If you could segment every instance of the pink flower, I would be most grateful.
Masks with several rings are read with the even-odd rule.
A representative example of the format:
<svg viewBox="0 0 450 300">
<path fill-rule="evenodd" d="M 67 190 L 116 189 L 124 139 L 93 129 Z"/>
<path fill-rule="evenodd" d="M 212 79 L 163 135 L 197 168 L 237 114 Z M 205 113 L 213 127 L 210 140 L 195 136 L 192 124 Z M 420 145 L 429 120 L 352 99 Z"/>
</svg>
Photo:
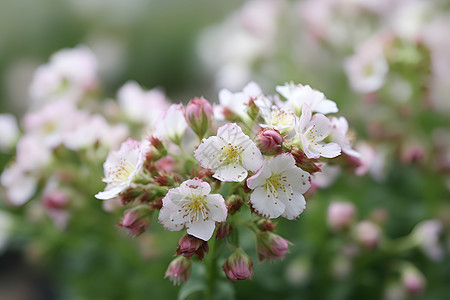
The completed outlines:
<svg viewBox="0 0 450 300">
<path fill-rule="evenodd" d="M 329 227 L 333 230 L 339 231 L 349 227 L 352 221 L 355 214 L 355 208 L 353 204 L 348 202 L 332 202 L 328 208 L 327 220 L 328 220 Z"/>
<path fill-rule="evenodd" d="M 253 273 L 253 262 L 249 256 L 240 248 L 238 247 L 227 259 L 223 265 L 223 269 L 228 279 L 232 281 L 252 279 Z"/>
<path fill-rule="evenodd" d="M 280 236 L 276 234 L 269 231 L 262 231 L 257 234 L 257 242 L 258 258 L 260 263 L 267 259 L 270 261 L 278 259 L 283 259 L 289 251 L 289 245 L 293 243 L 286 240 Z"/>
<path fill-rule="evenodd" d="M 187 281 L 190 275 L 191 271 L 191 260 L 188 259 L 182 256 L 178 256 L 171 262 L 165 274 L 165 278 L 169 278 L 171 282 L 175 285 L 179 285 Z"/>
</svg>

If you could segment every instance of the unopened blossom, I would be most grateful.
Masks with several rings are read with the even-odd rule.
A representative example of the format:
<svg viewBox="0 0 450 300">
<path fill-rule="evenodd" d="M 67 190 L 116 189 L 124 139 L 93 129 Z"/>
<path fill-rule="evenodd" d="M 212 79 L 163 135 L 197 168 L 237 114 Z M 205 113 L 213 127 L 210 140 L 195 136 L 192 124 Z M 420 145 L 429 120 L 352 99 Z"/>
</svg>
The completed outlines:
<svg viewBox="0 0 450 300">
<path fill-rule="evenodd" d="M 341 230 L 349 227 L 352 222 L 355 215 L 355 208 L 353 204 L 348 202 L 333 202 L 328 206 L 327 219 L 329 225 L 332 230 L 340 231 Z"/>
<path fill-rule="evenodd" d="M 358 158 L 362 155 L 352 148 L 351 142 L 352 138 L 349 132 L 348 127 L 348 123 L 344 116 L 337 118 L 332 116 L 331 121 L 332 130 L 330 134 L 331 140 L 337 143 L 341 147 L 342 151 L 348 155 L 353 156 Z"/>
<path fill-rule="evenodd" d="M 364 220 L 357 224 L 355 228 L 356 232 L 356 239 L 363 245 L 367 248 L 369 249 L 373 249 L 377 247 L 380 241 L 381 230 L 379 226 L 372 222 L 368 220 Z"/>
<path fill-rule="evenodd" d="M 217 136 L 212 136 L 207 139 L 204 139 L 195 151 L 194 156 L 202 167 L 210 170 L 214 173 L 213 177 L 223 181 L 231 181 L 242 182 L 247 176 L 249 171 L 255 172 L 263 165 L 263 158 L 261 152 L 252 140 L 248 136 L 244 134 L 241 128 L 236 123 L 228 123 L 218 129 Z"/>
<path fill-rule="evenodd" d="M 18 126 L 17 121 L 14 115 L 10 114 L 0 114 L 0 127 L 2 131 L 0 137 L 0 151 L 5 151 L 11 149 L 18 138 L 20 133 Z"/>
<path fill-rule="evenodd" d="M 104 167 L 105 177 L 101 180 L 106 183 L 105 191 L 96 194 L 95 197 L 102 200 L 114 198 L 128 187 L 129 187 L 134 178 L 140 171 L 142 167 L 144 159 L 143 152 L 142 154 L 140 143 L 130 138 L 122 144 L 120 150 L 110 152 L 103 166 Z"/>
<path fill-rule="evenodd" d="M 312 112 L 317 112 L 323 114 L 334 113 L 339 111 L 335 102 L 326 98 L 322 92 L 313 89 L 308 85 L 303 85 L 299 84 L 297 85 L 292 82 L 286 84 L 283 86 L 277 86 L 276 89 L 281 95 L 287 99 L 287 103 L 286 104 L 296 115 L 300 116 L 302 112 L 303 105 L 306 104 L 309 106 Z"/>
<path fill-rule="evenodd" d="M 444 257 L 444 250 L 439 240 L 442 233 L 444 229 L 442 222 L 436 219 L 429 220 L 423 221 L 416 225 L 412 233 L 413 238 L 418 244 L 422 250 L 428 257 L 434 261 L 441 261 Z"/>
<path fill-rule="evenodd" d="M 215 222 L 224 222 L 227 215 L 227 211 L 223 197 L 219 194 L 210 194 L 211 188 L 209 184 L 197 178 L 184 181 L 179 187 L 170 189 L 163 199 L 163 206 L 159 215 L 159 222 L 167 229 L 173 231 L 178 231 L 186 226 L 187 233 L 205 241 L 210 240 L 215 228 Z"/>
<path fill-rule="evenodd" d="M 187 234 L 186 234 L 182 237 L 181 237 L 178 243 L 176 253 L 178 255 L 182 255 L 185 257 L 192 257 L 194 254 L 202 261 L 206 252 L 206 255 L 209 251 L 209 247 L 208 242 L 191 235 Z"/>
<path fill-rule="evenodd" d="M 209 128 L 214 113 L 213 109 L 211 105 L 205 98 L 201 97 L 202 98 L 195 98 L 191 100 L 188 104 L 185 109 L 185 114 L 186 120 L 188 124 L 197 135 L 202 138 Z"/>
<path fill-rule="evenodd" d="M 139 236 L 147 230 L 150 224 L 148 220 L 144 214 L 138 210 L 134 210 L 130 209 L 130 210 L 125 211 L 124 216 L 120 223 L 118 225 L 121 227 L 126 228 L 131 235 L 135 237 Z"/>
<path fill-rule="evenodd" d="M 252 279 L 253 273 L 253 262 L 251 259 L 242 249 L 238 247 L 227 259 L 223 265 L 223 270 L 228 279 L 232 281 Z"/>
<path fill-rule="evenodd" d="M 250 197 L 250 202 L 254 210 L 259 214 L 271 219 L 282 216 L 288 219 L 296 219 L 305 208 L 306 202 L 303 194 L 310 188 L 310 175 L 295 165 L 295 160 L 291 154 L 285 153 L 277 156 L 266 162 L 261 169 L 247 180 L 247 186 L 253 191 Z"/>
<path fill-rule="evenodd" d="M 188 125 L 185 119 L 183 105 L 181 104 L 172 104 L 166 111 L 162 113 L 156 124 L 156 135 L 163 137 L 169 140 L 178 145 L 180 145 Z"/>
<path fill-rule="evenodd" d="M 171 282 L 175 285 L 179 285 L 186 282 L 188 279 L 190 275 L 191 271 L 191 264 L 192 266 L 191 260 L 182 256 L 178 256 L 171 262 L 165 274 L 165 278 L 169 278 Z"/>
<path fill-rule="evenodd" d="M 231 115 L 238 116 L 245 121 L 250 117 L 246 114 L 250 104 L 255 105 L 260 108 L 270 108 L 272 102 L 263 94 L 259 85 L 254 82 L 250 82 L 244 87 L 242 92 L 233 93 L 226 89 L 222 89 L 219 93 L 219 99 L 220 105 L 215 108 L 215 117 L 221 120 L 226 119 L 227 115 Z"/>
<path fill-rule="evenodd" d="M 293 243 L 286 240 L 280 236 L 272 232 L 268 231 L 262 231 L 257 234 L 257 244 L 258 258 L 260 263 L 267 259 L 267 260 L 272 261 L 278 259 L 283 259 L 289 251 L 289 245 Z"/>
<path fill-rule="evenodd" d="M 333 158 L 341 154 L 341 148 L 338 144 L 333 142 L 325 144 L 324 139 L 331 133 L 332 127 L 330 120 L 322 114 L 318 114 L 312 115 L 311 110 L 307 104 L 303 105 L 302 114 L 296 128 L 297 135 L 300 140 L 300 144 L 302 149 L 308 158 L 317 158 L 321 157 L 329 158 Z"/>
<path fill-rule="evenodd" d="M 155 88 L 150 90 L 144 90 L 136 81 L 128 81 L 121 87 L 117 93 L 117 99 L 121 109 L 132 122 L 141 123 L 154 127 L 155 123 L 162 113 L 169 108 L 170 104 L 165 95 L 161 90 Z"/>
<path fill-rule="evenodd" d="M 401 274 L 401 278 L 403 286 L 408 293 L 413 295 L 417 295 L 421 294 L 424 290 L 426 286 L 426 279 L 422 273 L 415 267 L 411 265 L 407 265 L 402 269 Z"/>
<path fill-rule="evenodd" d="M 257 135 L 255 143 L 257 143 L 256 144 L 263 154 L 269 155 L 273 155 L 278 153 L 282 150 L 281 149 L 283 138 L 279 131 L 267 129 L 262 129 Z"/>
</svg>

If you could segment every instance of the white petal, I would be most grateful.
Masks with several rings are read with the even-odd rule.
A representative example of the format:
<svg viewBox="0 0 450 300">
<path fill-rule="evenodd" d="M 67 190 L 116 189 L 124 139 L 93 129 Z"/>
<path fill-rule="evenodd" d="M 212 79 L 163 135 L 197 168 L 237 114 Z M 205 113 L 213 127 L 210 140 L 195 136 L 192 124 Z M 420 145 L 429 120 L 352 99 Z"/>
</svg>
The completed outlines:
<svg viewBox="0 0 450 300">
<path fill-rule="evenodd" d="M 243 93 L 251 97 L 257 98 L 258 97 L 262 94 L 262 91 L 259 85 L 253 81 L 249 83 L 243 88 Z"/>
<path fill-rule="evenodd" d="M 174 220 L 173 216 L 177 211 L 178 207 L 169 201 L 165 201 L 164 205 L 163 206 L 160 211 L 158 218 L 159 223 L 162 224 L 165 229 L 172 231 L 177 231 L 181 230 L 184 226 L 182 225 L 185 223 L 177 222 Z"/>
<path fill-rule="evenodd" d="M 303 210 L 304 210 L 306 206 L 306 202 L 302 194 L 296 193 L 290 198 L 291 199 L 287 201 L 283 201 L 286 206 L 284 211 L 281 215 L 287 219 L 292 220 L 298 217 Z"/>
<path fill-rule="evenodd" d="M 263 167 L 259 169 L 256 173 L 247 180 L 247 185 L 250 189 L 254 189 L 259 186 L 261 186 L 266 183 L 266 179 L 270 177 L 272 173 L 267 163 L 264 163 Z"/>
<path fill-rule="evenodd" d="M 219 162 L 221 151 L 221 147 L 225 145 L 218 137 L 214 136 L 204 139 L 202 142 L 194 152 L 194 156 L 199 163 L 203 168 L 210 169 L 215 169 L 219 167 L 221 162 Z"/>
<path fill-rule="evenodd" d="M 115 197 L 127 187 L 123 185 L 121 186 L 113 187 L 113 188 L 100 192 L 95 195 L 95 198 L 102 200 L 104 200 L 111 199 Z"/>
<path fill-rule="evenodd" d="M 297 167 L 294 167 L 294 168 L 287 170 L 282 174 L 287 177 L 286 178 L 286 184 L 290 184 L 293 189 L 293 192 L 296 193 L 304 194 L 307 190 L 309 190 L 311 184 L 310 181 L 310 174 Z"/>
<path fill-rule="evenodd" d="M 325 99 L 321 101 L 315 106 L 315 111 L 322 114 L 334 113 L 338 112 L 338 109 L 336 104 L 334 101 L 326 99 Z"/>
<path fill-rule="evenodd" d="M 250 201 L 254 210 L 259 214 L 266 217 L 270 218 L 270 219 L 279 217 L 283 213 L 285 209 L 285 204 L 280 201 L 274 199 L 272 195 L 269 195 L 264 187 L 257 187 L 253 192 L 250 197 Z"/>
<path fill-rule="evenodd" d="M 207 195 L 210 193 L 211 189 L 210 185 L 206 182 L 198 178 L 194 178 L 194 179 L 184 181 L 180 186 L 180 193 L 186 195 L 188 195 L 195 192 L 196 194 L 203 195 Z"/>
<path fill-rule="evenodd" d="M 227 165 L 222 165 L 218 168 L 216 170 L 213 176 L 213 177 L 222 181 L 230 181 L 241 182 L 247 177 L 248 173 L 241 165 L 235 164 L 225 164 Z"/>
<path fill-rule="evenodd" d="M 208 213 L 209 218 L 217 222 L 223 222 L 226 220 L 227 214 L 227 210 L 224 199 L 221 194 L 211 194 L 213 195 L 208 195 L 206 199 L 207 203 L 207 207 L 209 211 L 209 215 Z"/>
<path fill-rule="evenodd" d="M 305 127 L 309 126 L 308 123 L 310 122 L 312 115 L 312 113 L 310 108 L 306 103 L 302 108 L 302 113 L 299 120 L 298 125 L 297 133 L 302 135 L 307 128 Z"/>
<path fill-rule="evenodd" d="M 310 144 L 309 149 L 313 152 L 317 153 L 321 156 L 327 158 L 333 158 L 341 154 L 341 147 L 336 143 L 328 143 L 326 144 L 320 144 L 316 145 Z"/>
<path fill-rule="evenodd" d="M 309 127 L 307 132 L 305 134 L 310 141 L 313 142 L 319 142 L 321 141 L 329 135 L 332 129 L 332 127 L 330 121 L 327 117 L 322 114 L 315 114 L 307 126 Z"/>
<path fill-rule="evenodd" d="M 242 163 L 245 169 L 255 172 L 261 168 L 263 164 L 263 157 L 258 147 L 251 141 L 250 142 L 245 149 L 242 154 Z"/>
<path fill-rule="evenodd" d="M 204 221 L 200 218 L 199 221 L 192 223 L 187 223 L 186 226 L 188 235 L 189 234 L 205 241 L 208 241 L 211 237 L 214 231 L 215 227 L 215 221 L 211 220 L 208 220 Z"/>
<path fill-rule="evenodd" d="M 285 153 L 278 155 L 271 159 L 268 163 L 272 173 L 275 174 L 280 174 L 286 170 L 293 168 L 295 165 L 295 160 L 292 155 L 292 154 L 288 153 Z"/>
</svg>

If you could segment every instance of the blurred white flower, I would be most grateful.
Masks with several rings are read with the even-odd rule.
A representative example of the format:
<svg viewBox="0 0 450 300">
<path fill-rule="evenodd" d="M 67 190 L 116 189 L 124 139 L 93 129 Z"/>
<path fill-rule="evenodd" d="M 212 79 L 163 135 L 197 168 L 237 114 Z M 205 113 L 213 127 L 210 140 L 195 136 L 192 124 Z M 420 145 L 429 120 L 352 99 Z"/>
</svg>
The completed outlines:
<svg viewBox="0 0 450 300">
<path fill-rule="evenodd" d="M 16 206 L 22 205 L 31 199 L 34 194 L 35 194 L 37 186 L 37 181 L 34 177 L 24 170 L 22 169 L 20 165 L 14 163 L 8 167 L 4 169 L 1 175 L 0 181 L 2 185 L 6 190 L 6 200 L 12 204 Z"/>
<path fill-rule="evenodd" d="M 343 152 L 349 155 L 357 158 L 360 157 L 360 153 L 352 149 L 351 140 L 350 142 L 351 137 L 349 137 L 348 132 L 348 123 L 344 116 L 338 117 L 340 118 L 334 117 L 331 118 L 331 122 L 332 130 L 330 136 L 331 140 L 339 144 Z"/>
<path fill-rule="evenodd" d="M 412 233 L 413 238 L 415 239 L 425 254 L 431 259 L 435 261 L 441 261 L 444 257 L 444 250 L 442 246 L 439 241 L 440 236 L 443 231 L 443 225 L 439 220 L 435 219 L 433 220 L 429 220 L 423 221 L 416 225 Z"/>
<path fill-rule="evenodd" d="M 155 134 L 162 137 L 167 139 L 178 145 L 180 145 L 188 125 L 185 118 L 183 104 L 172 104 L 166 111 L 162 113 L 158 120 L 156 124 L 156 129 Z"/>
<path fill-rule="evenodd" d="M 1 130 L 0 141 L 0 151 L 6 151 L 11 149 L 17 141 L 20 133 L 18 126 L 17 121 L 14 115 L 10 114 L 0 114 L 0 126 Z"/>
</svg>

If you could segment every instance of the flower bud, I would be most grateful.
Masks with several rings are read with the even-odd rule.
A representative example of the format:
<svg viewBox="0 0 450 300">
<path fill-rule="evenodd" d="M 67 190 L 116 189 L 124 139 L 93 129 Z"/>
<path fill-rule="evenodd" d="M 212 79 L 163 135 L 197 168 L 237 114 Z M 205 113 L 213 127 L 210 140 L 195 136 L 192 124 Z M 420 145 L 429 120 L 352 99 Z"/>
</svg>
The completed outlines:
<svg viewBox="0 0 450 300">
<path fill-rule="evenodd" d="M 303 151 L 300 149 L 293 149 L 291 152 L 296 162 L 296 165 L 303 170 L 311 174 L 322 171 L 318 164 L 315 163 L 318 162 L 314 159 L 311 159 L 307 158 Z"/>
<path fill-rule="evenodd" d="M 43 197 L 43 201 L 44 207 L 48 210 L 55 210 L 63 209 L 66 207 L 68 200 L 67 196 L 64 192 L 60 191 L 53 191 L 53 192 L 45 194 Z"/>
<path fill-rule="evenodd" d="M 264 155 L 274 155 L 280 153 L 282 150 L 282 146 L 283 138 L 280 133 L 276 130 L 266 129 L 262 129 L 257 135 L 255 143 Z"/>
<path fill-rule="evenodd" d="M 373 249 L 377 247 L 379 243 L 380 237 L 380 230 L 379 226 L 372 222 L 368 220 L 365 220 L 356 225 L 356 239 L 367 248 L 369 249 Z"/>
<path fill-rule="evenodd" d="M 402 282 L 405 289 L 408 293 L 415 295 L 421 294 L 425 288 L 426 284 L 426 280 L 424 276 L 420 272 L 418 269 L 411 265 L 407 265 L 402 271 Z"/>
<path fill-rule="evenodd" d="M 121 227 L 127 228 L 129 232 L 132 236 L 136 237 L 143 233 L 147 230 L 149 226 L 149 222 L 141 212 L 137 210 L 133 210 L 132 209 L 125 211 L 124 216 L 120 223 L 117 225 Z"/>
<path fill-rule="evenodd" d="M 204 136 L 208 129 L 210 125 L 211 119 L 213 115 L 213 109 L 211 105 L 205 98 L 201 97 L 202 98 L 195 98 L 190 101 L 186 107 L 185 112 L 185 117 L 188 124 L 199 137 L 200 139 Z"/>
<path fill-rule="evenodd" d="M 223 238 L 224 238 L 229 235 L 230 232 L 235 229 L 231 226 L 231 224 L 227 222 L 222 222 L 217 225 L 216 235 L 216 239 Z"/>
<path fill-rule="evenodd" d="M 268 231 L 272 232 L 276 231 L 274 229 L 278 223 L 279 222 L 274 223 L 270 220 L 266 219 L 262 219 L 258 221 L 257 222 L 256 224 L 260 230 L 264 231 Z"/>
<path fill-rule="evenodd" d="M 262 231 L 258 233 L 257 237 L 258 259 L 261 264 L 266 258 L 270 261 L 277 259 L 283 259 L 289 251 L 288 246 L 293 243 L 286 240 L 280 236 L 269 231 Z"/>
<path fill-rule="evenodd" d="M 190 275 L 191 271 L 191 264 L 192 266 L 191 260 L 186 258 L 182 256 L 178 256 L 170 263 L 168 268 L 166 272 L 165 273 L 165 277 L 163 278 L 169 278 L 170 281 L 175 285 L 179 285 L 187 281 Z"/>
<path fill-rule="evenodd" d="M 198 258 L 202 261 L 204 257 L 204 252 L 208 253 L 209 251 L 209 247 L 207 241 L 202 240 L 188 234 L 185 234 L 179 241 L 178 243 L 177 250 L 176 254 L 178 255 L 182 254 L 185 257 L 190 257 L 196 254 Z"/>
<path fill-rule="evenodd" d="M 253 262 L 251 259 L 241 248 L 237 247 L 235 251 L 228 257 L 223 266 L 223 269 L 228 279 L 232 281 L 243 280 L 248 279 L 252 279 L 253 271 Z"/>
<path fill-rule="evenodd" d="M 332 202 L 328 208 L 327 218 L 328 224 L 331 229 L 335 231 L 341 231 L 348 228 L 352 222 L 355 214 L 355 208 L 352 203 L 344 202 Z"/>
<path fill-rule="evenodd" d="M 243 198 L 237 195 L 232 195 L 226 199 L 226 204 L 228 212 L 228 214 L 232 215 L 233 214 L 238 211 L 242 207 L 243 203 Z"/>
</svg>

